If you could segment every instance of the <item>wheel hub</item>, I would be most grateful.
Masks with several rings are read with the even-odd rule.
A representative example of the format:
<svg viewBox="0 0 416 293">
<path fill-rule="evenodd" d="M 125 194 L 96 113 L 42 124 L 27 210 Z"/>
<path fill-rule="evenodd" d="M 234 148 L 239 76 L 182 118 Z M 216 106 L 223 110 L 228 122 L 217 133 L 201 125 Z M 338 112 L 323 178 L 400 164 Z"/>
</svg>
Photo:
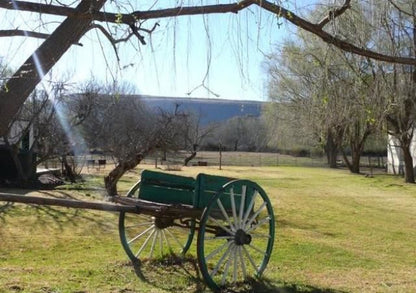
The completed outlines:
<svg viewBox="0 0 416 293">
<path fill-rule="evenodd" d="M 251 235 L 247 234 L 244 230 L 240 229 L 235 233 L 234 241 L 236 245 L 247 245 L 251 243 L 252 239 Z"/>
<path fill-rule="evenodd" d="M 173 225 L 173 219 L 169 218 L 155 217 L 154 219 L 154 223 L 157 228 L 159 229 L 163 229 L 169 227 Z"/>
</svg>

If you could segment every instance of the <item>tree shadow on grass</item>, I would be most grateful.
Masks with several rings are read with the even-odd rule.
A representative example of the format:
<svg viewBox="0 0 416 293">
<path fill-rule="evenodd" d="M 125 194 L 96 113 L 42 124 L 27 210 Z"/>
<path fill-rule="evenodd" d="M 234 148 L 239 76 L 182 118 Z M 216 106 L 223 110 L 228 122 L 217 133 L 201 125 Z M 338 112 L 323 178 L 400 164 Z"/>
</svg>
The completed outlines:
<svg viewBox="0 0 416 293">
<path fill-rule="evenodd" d="M 210 290 L 206 285 L 199 270 L 197 259 L 191 256 L 182 257 L 170 256 L 162 259 L 154 260 L 146 260 L 142 262 L 138 261 L 132 263 L 134 271 L 141 280 L 157 288 L 172 292 L 210 292 Z M 291 284 L 276 280 L 271 280 L 267 278 L 251 279 L 243 283 L 237 285 L 232 288 L 225 288 L 220 292 L 235 293 L 343 293 L 343 291 L 336 290 L 328 288 L 319 288 L 307 285 Z"/>
<path fill-rule="evenodd" d="M 0 221 L 3 223 L 5 223 L 5 219 L 4 215 L 8 212 L 7 211 L 11 209 L 14 204 L 15 203 L 9 202 L 0 202 Z"/>
<path fill-rule="evenodd" d="M 28 204 L 34 212 L 33 214 L 36 218 L 34 223 L 37 225 L 46 225 L 51 223 L 51 220 L 61 231 L 66 226 L 70 225 L 74 227 L 79 226 L 80 220 L 85 220 L 89 222 L 94 223 L 99 227 L 106 230 L 114 229 L 112 225 L 104 220 L 100 217 L 95 217 L 91 214 L 83 211 L 77 208 L 69 208 L 44 205 Z M 5 214 L 13 214 L 13 211 L 18 207 L 12 202 L 6 202 L 0 201 L 0 222 L 6 223 Z M 61 191 L 53 192 L 42 190 L 36 192 L 51 198 L 61 198 L 65 199 L 80 200 L 74 196 L 69 192 Z M 29 192 L 28 190 L 13 190 L 13 193 L 23 196 Z"/>
</svg>

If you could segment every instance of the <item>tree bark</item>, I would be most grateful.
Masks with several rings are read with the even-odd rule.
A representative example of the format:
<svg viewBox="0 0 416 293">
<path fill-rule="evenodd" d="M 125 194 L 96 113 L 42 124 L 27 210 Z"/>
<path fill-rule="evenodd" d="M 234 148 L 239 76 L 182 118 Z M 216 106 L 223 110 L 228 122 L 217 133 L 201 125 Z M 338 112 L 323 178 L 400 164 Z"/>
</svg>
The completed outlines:
<svg viewBox="0 0 416 293">
<path fill-rule="evenodd" d="M 371 128 L 368 124 L 362 132 L 360 129 L 360 124 L 356 123 L 353 127 L 353 132 L 350 137 L 351 159 L 351 163 L 343 151 L 343 157 L 346 164 L 351 173 L 358 174 L 360 173 L 360 160 L 362 152 L 364 148 L 365 142 L 370 134 L 371 132 Z"/>
<path fill-rule="evenodd" d="M 360 164 L 361 150 L 354 149 L 352 152 L 352 168 L 349 170 L 353 173 L 358 174 L 360 173 Z"/>
<path fill-rule="evenodd" d="M 189 162 L 196 157 L 197 153 L 196 151 L 193 151 L 190 156 L 186 157 L 184 160 L 184 166 L 188 166 Z"/>
<path fill-rule="evenodd" d="M 331 132 L 329 132 L 327 137 L 327 141 L 325 146 L 324 149 L 327 157 L 327 161 L 330 168 L 337 168 L 337 161 L 338 149 L 337 145 L 334 141 L 334 140 L 333 136 Z"/>
<path fill-rule="evenodd" d="M 356 148 L 352 148 L 351 151 L 351 161 L 349 161 L 348 157 L 343 153 L 344 160 L 347 166 L 351 173 L 358 174 L 360 173 L 360 164 L 361 150 L 359 150 Z"/>
<path fill-rule="evenodd" d="M 118 194 L 117 188 L 117 184 L 119 180 L 124 174 L 125 172 L 134 168 L 141 162 L 143 158 L 143 154 L 140 154 L 128 160 L 118 163 L 114 169 L 110 171 L 110 173 L 105 177 L 104 178 L 105 188 L 108 196 L 114 196 Z"/>
<path fill-rule="evenodd" d="M 92 17 L 79 18 L 70 15 L 51 35 L 48 39 L 43 42 L 39 47 L 25 62 L 15 73 L 12 77 L 0 91 L 0 136 L 5 135 L 11 121 L 30 94 L 41 80 L 58 61 L 69 48 L 73 44 L 78 42 L 88 29 L 92 21 Z M 91 11 L 99 11 L 107 0 L 83 0 L 75 9 L 77 13 L 89 16 Z"/>
<path fill-rule="evenodd" d="M 64 169 L 66 177 L 70 180 L 71 183 L 75 183 L 76 181 L 76 176 L 72 168 L 68 162 L 66 155 L 63 155 L 62 158 L 62 162 Z"/>
<path fill-rule="evenodd" d="M 404 163 L 405 165 L 405 182 L 408 183 L 415 183 L 415 177 L 413 165 L 413 160 L 412 155 L 410 149 L 410 143 L 402 146 Z"/>
</svg>

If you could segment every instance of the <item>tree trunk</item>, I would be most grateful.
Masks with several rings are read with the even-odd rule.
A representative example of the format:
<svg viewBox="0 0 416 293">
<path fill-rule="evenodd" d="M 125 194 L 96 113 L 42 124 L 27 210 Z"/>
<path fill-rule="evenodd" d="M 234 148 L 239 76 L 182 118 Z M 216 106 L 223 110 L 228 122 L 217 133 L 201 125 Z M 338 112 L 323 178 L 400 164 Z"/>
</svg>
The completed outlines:
<svg viewBox="0 0 416 293">
<path fill-rule="evenodd" d="M 75 175 L 73 170 L 69 164 L 67 159 L 66 155 L 63 155 L 62 158 L 62 163 L 64 167 L 66 177 L 70 180 L 71 183 L 75 183 L 76 181 L 76 175 Z"/>
<path fill-rule="evenodd" d="M 8 149 L 9 149 L 10 155 L 12 159 L 17 172 L 17 183 L 18 185 L 23 187 L 28 186 L 29 180 L 29 179 L 24 170 L 21 162 L 19 158 L 19 148 L 16 144 L 11 145 L 6 135 L 5 137 L 4 135 L 3 140 Z"/>
<path fill-rule="evenodd" d="M 12 157 L 12 159 L 16 168 L 18 176 L 17 181 L 18 179 L 18 185 L 22 187 L 27 187 L 29 184 L 29 179 L 25 171 L 19 158 L 19 150 L 17 146 L 13 145 L 14 146 L 10 146 L 10 153 Z"/>
<path fill-rule="evenodd" d="M 353 148 L 351 151 L 352 160 L 351 165 L 350 172 L 355 174 L 359 174 L 360 172 L 360 164 L 361 150 L 356 148 Z"/>
<path fill-rule="evenodd" d="M 0 90 L 0 136 L 5 135 L 9 125 L 27 98 L 41 80 L 72 45 L 78 42 L 80 38 L 84 35 L 92 22 L 92 18 L 81 18 L 74 16 L 70 16 L 62 22 L 52 34 L 39 47 L 14 74 Z M 107 0 L 82 0 L 76 8 L 76 12 L 82 14 L 89 15 L 91 10 L 96 11 L 100 10 Z"/>
<path fill-rule="evenodd" d="M 109 174 L 105 177 L 104 176 L 104 180 L 106 191 L 108 196 L 114 196 L 118 194 L 117 188 L 117 184 L 119 180 L 124 174 L 125 172 L 134 168 L 142 161 L 143 157 L 143 155 L 139 154 L 133 158 L 125 161 L 119 162 L 113 170 L 111 170 Z"/>
<path fill-rule="evenodd" d="M 326 144 L 324 148 L 327 157 L 327 161 L 330 168 L 337 168 L 337 161 L 338 149 L 336 143 L 335 143 L 332 135 L 329 131 Z"/>
<path fill-rule="evenodd" d="M 369 130 L 365 130 L 365 131 L 361 139 L 360 139 L 358 134 L 357 136 L 350 138 L 352 139 L 350 143 L 351 151 L 351 162 L 350 162 L 345 154 L 343 154 L 344 158 L 344 160 L 347 166 L 351 173 L 358 174 L 360 173 L 360 161 L 362 150 L 363 152 L 365 142 L 370 132 Z"/>
<path fill-rule="evenodd" d="M 406 146 L 402 147 L 403 153 L 404 162 L 405 166 L 405 182 L 408 183 L 415 183 L 415 177 L 413 165 L 413 159 L 411 154 L 410 147 L 404 147 Z"/>
<path fill-rule="evenodd" d="M 188 163 L 193 159 L 196 157 L 197 153 L 196 151 L 193 151 L 190 156 L 186 157 L 184 160 L 184 166 L 188 166 Z"/>
</svg>

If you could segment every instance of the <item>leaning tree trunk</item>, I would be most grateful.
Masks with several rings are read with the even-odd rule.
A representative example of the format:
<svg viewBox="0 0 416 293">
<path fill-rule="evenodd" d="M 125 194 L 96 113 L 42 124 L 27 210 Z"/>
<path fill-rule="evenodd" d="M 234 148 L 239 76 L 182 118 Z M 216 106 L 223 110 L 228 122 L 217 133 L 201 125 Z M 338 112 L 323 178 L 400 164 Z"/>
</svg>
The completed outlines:
<svg viewBox="0 0 416 293">
<path fill-rule="evenodd" d="M 197 144 L 194 144 L 192 148 L 192 152 L 191 152 L 190 156 L 186 157 L 184 160 L 184 166 L 188 166 L 188 164 L 191 160 L 195 158 L 197 154 L 197 150 L 198 146 Z"/>
<path fill-rule="evenodd" d="M 79 5 L 75 8 L 77 15 L 85 15 L 85 17 L 70 16 L 64 20 L 50 36 L 39 47 L 25 62 L 15 73 L 0 90 L 0 136 L 5 135 L 9 125 L 27 98 L 41 80 L 58 61 L 68 49 L 82 37 L 88 29 L 93 20 L 89 15 L 90 11 L 99 11 L 107 0 L 82 0 Z"/>
<path fill-rule="evenodd" d="M 189 155 L 191 156 L 186 157 L 184 160 L 184 166 L 188 166 L 189 162 L 196 157 L 197 153 L 198 152 L 194 151 Z"/>
<path fill-rule="evenodd" d="M 117 184 L 119 180 L 124 174 L 126 172 L 134 168 L 141 162 L 143 158 L 143 154 L 139 154 L 133 158 L 124 161 L 120 161 L 113 170 L 111 170 L 109 174 L 105 177 L 104 178 L 105 188 L 108 196 L 114 196 L 118 194 L 117 188 Z"/>
<path fill-rule="evenodd" d="M 69 179 L 71 183 L 75 183 L 76 181 L 76 176 L 73 169 L 68 162 L 67 157 L 66 155 L 63 155 L 62 158 L 61 158 L 64 169 L 65 174 L 68 179 Z"/>
</svg>

